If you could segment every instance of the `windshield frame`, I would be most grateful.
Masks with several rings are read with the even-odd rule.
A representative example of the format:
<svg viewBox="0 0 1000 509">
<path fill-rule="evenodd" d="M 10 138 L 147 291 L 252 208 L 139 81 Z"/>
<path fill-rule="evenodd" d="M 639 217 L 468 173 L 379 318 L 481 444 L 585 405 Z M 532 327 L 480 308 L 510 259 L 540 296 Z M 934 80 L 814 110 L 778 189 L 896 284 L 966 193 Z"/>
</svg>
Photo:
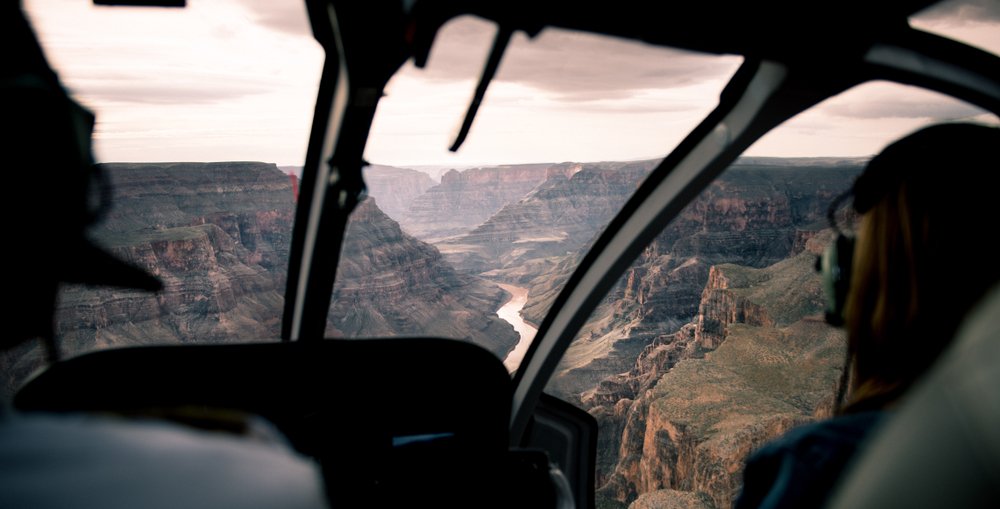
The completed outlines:
<svg viewBox="0 0 1000 509">
<path fill-rule="evenodd" d="M 728 51 L 743 55 L 746 60 L 721 95 L 718 105 L 656 168 L 599 237 L 553 303 L 516 374 L 511 423 L 511 444 L 519 444 L 540 394 L 562 356 L 591 312 L 646 244 L 743 151 L 782 122 L 836 94 L 867 81 L 885 80 L 941 92 L 1000 115 L 999 57 L 967 45 L 891 22 L 890 15 L 904 19 L 926 1 L 879 13 L 865 30 L 842 34 L 832 50 L 819 50 L 814 41 L 833 30 L 839 17 L 828 22 L 817 21 L 819 36 L 790 26 L 767 39 L 793 48 L 782 52 L 777 45 L 739 40 L 748 28 L 733 25 L 738 10 L 698 21 L 714 29 L 696 38 L 686 33 L 651 41 L 644 23 L 625 35 L 613 19 L 602 21 L 546 8 L 517 19 L 493 3 L 458 9 L 448 3 L 418 2 L 396 18 L 374 8 L 339 2 L 309 1 L 309 12 L 315 34 L 327 53 L 303 180 L 293 238 L 282 340 L 322 339 L 347 217 L 363 194 L 362 155 L 381 90 L 407 57 L 425 64 L 436 29 L 455 16 L 470 12 L 532 34 L 549 25 L 638 38 L 657 44 L 711 52 Z M 354 23 L 369 15 L 378 22 Z M 882 34 L 879 23 L 896 28 Z M 803 58 L 810 50 L 818 52 L 811 60 Z M 859 15 L 846 8 L 840 15 Z M 803 39 L 801 46 L 784 39 Z M 712 38 L 722 32 L 721 43 Z"/>
</svg>

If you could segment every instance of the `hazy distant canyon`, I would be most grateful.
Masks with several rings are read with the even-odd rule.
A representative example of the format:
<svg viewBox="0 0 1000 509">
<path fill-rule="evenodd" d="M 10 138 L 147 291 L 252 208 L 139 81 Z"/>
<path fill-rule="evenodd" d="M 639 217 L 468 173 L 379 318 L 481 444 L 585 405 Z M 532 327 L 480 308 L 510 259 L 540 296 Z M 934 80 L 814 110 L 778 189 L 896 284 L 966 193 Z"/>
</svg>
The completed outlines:
<svg viewBox="0 0 1000 509">
<path fill-rule="evenodd" d="M 645 250 L 595 312 L 563 360 L 547 391 L 588 410 L 600 423 L 598 477 L 600 506 L 613 507 L 676 504 L 693 507 L 728 507 L 739 490 L 743 459 L 756 447 L 791 427 L 829 413 L 843 352 L 843 337 L 821 321 L 822 295 L 812 262 L 827 238 L 825 212 L 832 199 L 849 186 L 864 162 L 860 160 L 747 158 L 736 163 L 680 214 Z M 527 302 L 521 315 L 537 325 L 587 249 L 653 168 L 656 160 L 480 169 L 457 172 L 412 201 L 408 213 L 395 219 L 414 235 L 433 243 L 458 271 L 528 288 Z M 512 168 L 511 185 L 541 179 L 534 187 L 516 198 L 508 195 L 502 177 Z M 430 201 L 448 213 L 435 216 L 427 210 Z M 375 199 L 392 189 L 371 188 Z"/>
<path fill-rule="evenodd" d="M 605 507 L 727 507 L 737 492 L 743 459 L 752 449 L 791 426 L 829 412 L 843 345 L 841 336 L 818 319 L 822 300 L 811 263 L 826 237 L 824 213 L 831 199 L 847 187 L 862 166 L 859 160 L 744 159 L 721 176 L 648 246 L 595 312 L 565 356 L 547 390 L 589 411 L 601 423 L 598 463 L 599 503 Z M 375 165 L 364 169 L 369 195 L 350 218 L 326 333 L 335 337 L 426 335 L 459 338 L 477 343 L 503 358 L 516 347 L 519 331 L 540 322 L 583 254 L 653 168 L 657 161 L 500 165 L 442 173 L 438 182 L 421 171 Z M 295 201 L 292 178 L 270 163 L 207 163 L 109 164 L 104 167 L 114 187 L 114 209 L 90 235 L 120 256 L 161 276 L 166 289 L 154 295 L 116 289 L 67 288 L 60 297 L 58 333 L 65 354 L 131 344 L 273 340 L 278 338 Z M 39 363 L 36 353 L 1 358 L 5 373 L 22 376 Z M 526 300 L 519 315 L 529 324 L 496 315 L 511 296 Z"/>
</svg>

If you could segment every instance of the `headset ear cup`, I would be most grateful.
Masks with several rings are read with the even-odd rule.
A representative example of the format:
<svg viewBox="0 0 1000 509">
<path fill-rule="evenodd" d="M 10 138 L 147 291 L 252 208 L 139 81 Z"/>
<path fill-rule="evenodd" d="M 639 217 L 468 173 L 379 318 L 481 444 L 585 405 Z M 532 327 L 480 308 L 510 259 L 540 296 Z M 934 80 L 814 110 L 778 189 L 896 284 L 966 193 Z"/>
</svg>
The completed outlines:
<svg viewBox="0 0 1000 509">
<path fill-rule="evenodd" d="M 833 243 L 828 246 L 817 262 L 818 268 L 822 275 L 824 291 L 827 303 L 825 313 L 826 321 L 832 325 L 839 326 L 844 325 L 844 312 L 847 296 L 850 290 L 851 268 L 853 259 L 855 240 L 851 237 L 839 234 Z"/>
</svg>

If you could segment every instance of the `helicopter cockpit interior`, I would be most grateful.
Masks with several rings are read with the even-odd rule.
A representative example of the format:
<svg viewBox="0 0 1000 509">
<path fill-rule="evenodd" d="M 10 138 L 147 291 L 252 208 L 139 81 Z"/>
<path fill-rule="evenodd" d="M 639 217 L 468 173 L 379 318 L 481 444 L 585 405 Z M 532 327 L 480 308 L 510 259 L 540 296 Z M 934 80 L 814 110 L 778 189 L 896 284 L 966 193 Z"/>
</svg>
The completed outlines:
<svg viewBox="0 0 1000 509">
<path fill-rule="evenodd" d="M 969 120 L 995 125 L 1000 111 L 1000 52 L 915 27 L 919 14 L 937 8 L 935 0 L 811 2 L 631 2 L 603 5 L 558 1 L 310 0 L 295 3 L 313 41 L 315 96 L 294 98 L 309 106 L 302 158 L 294 168 L 245 162 L 117 162 L 111 148 L 99 155 L 98 200 L 110 201 L 105 223 L 113 225 L 94 242 L 124 266 L 49 224 L 53 235 L 16 233 L 57 253 L 36 255 L 37 270 L 49 269 L 58 281 L 131 287 L 118 293 L 71 293 L 34 311 L 18 308 L 8 319 L 42 320 L 55 312 L 84 324 L 32 332 L 48 341 L 11 346 L 1 361 L 13 412 L 67 415 L 86 413 L 163 418 L 200 428 L 245 428 L 231 414 L 259 416 L 287 439 L 290 449 L 319 465 L 327 503 L 335 507 L 681 507 L 724 507 L 734 500 L 745 455 L 778 432 L 827 414 L 842 360 L 843 338 L 822 325 L 822 293 L 811 267 L 819 245 L 829 241 L 825 210 L 877 150 L 899 135 L 932 121 Z M 61 39 L 48 37 L 42 6 L 25 8 L 59 79 L 97 99 L 117 80 L 116 70 L 104 67 L 91 95 L 58 66 L 90 51 L 83 41 L 65 37 L 66 56 L 52 59 Z M 218 97 L 194 92 L 195 102 L 219 104 L 258 146 L 269 144 L 240 100 L 265 94 L 266 77 L 234 84 L 231 98 L 222 78 Z M 432 140 L 464 160 L 408 167 L 384 155 L 395 144 L 419 153 L 439 115 L 458 130 Z M 107 102 L 120 113 L 104 124 L 97 104 L 94 140 L 103 146 L 137 142 L 113 131 L 142 117 L 126 98 Z M 197 12 L 197 1 L 94 0 L 109 12 L 137 10 L 166 17 L 179 8 Z M 69 215 L 92 209 L 93 192 L 67 178 L 57 197 L 40 203 Z M 635 157 L 536 155 L 533 142 L 587 149 L 603 139 Z M 475 40 L 472 74 L 449 82 L 436 65 Z M 188 85 L 214 78 L 209 69 L 190 81 L 143 88 L 162 95 L 148 103 L 176 109 Z M 44 155 L 40 149 L 18 160 L 18 184 L 45 194 L 49 183 L 24 168 Z M 533 125 L 549 111 L 576 108 L 602 110 L 599 122 L 569 115 L 562 123 Z M 509 131 L 527 135 L 497 149 L 510 159 L 486 161 L 481 148 Z M 872 131 L 832 130 L 834 113 L 871 121 Z M 42 146 L 55 137 L 43 126 L 4 146 Z M 89 168 L 89 147 L 45 164 Z M 651 84 L 662 76 L 653 55 L 679 70 L 668 78 L 673 96 Z M 225 22 L 212 26 L 221 43 L 250 45 Z M 1000 16 L 996 4 L 984 6 L 987 36 L 994 43 Z M 864 147 L 845 155 L 824 152 L 840 136 Z M 94 123 L 84 112 L 67 119 L 47 113 L 41 122 Z M 815 134 L 811 142 L 780 138 L 790 127 Z M 90 131 L 81 127 L 65 145 L 90 146 Z M 4 75 L 3 94 L 24 93 L 23 82 Z M 387 120 L 390 110 L 417 119 L 398 128 Z M 142 131 L 147 135 L 200 126 L 193 122 Z M 236 63 L 265 58 L 263 42 Z M 512 320 L 496 314 L 522 295 Z M 557 76 L 558 87 L 534 86 L 541 75 Z M 728 366 L 741 363 L 757 370 L 737 377 Z M 274 62 L 295 60 L 291 42 Z M 785 144 L 787 159 L 771 156 L 767 149 Z M 435 106 L 418 114 L 407 109 L 422 101 Z M 767 400 L 754 383 L 783 394 Z M 646 137 L 659 151 L 629 145 Z M 272 8 L 247 0 L 246 13 Z M 134 50 L 122 39 L 114 43 L 124 55 Z M 637 72 L 621 70 L 632 64 L 655 65 Z M 605 134 L 582 135 L 592 122 Z M 689 114 L 675 125 L 663 114 Z M 217 143 L 206 129 L 198 144 Z M 502 123 L 503 110 L 523 114 Z M 10 70 L 26 64 L 4 56 Z M 641 134 L 621 134 L 631 122 Z M 273 337 L 243 337 L 249 330 Z"/>
</svg>

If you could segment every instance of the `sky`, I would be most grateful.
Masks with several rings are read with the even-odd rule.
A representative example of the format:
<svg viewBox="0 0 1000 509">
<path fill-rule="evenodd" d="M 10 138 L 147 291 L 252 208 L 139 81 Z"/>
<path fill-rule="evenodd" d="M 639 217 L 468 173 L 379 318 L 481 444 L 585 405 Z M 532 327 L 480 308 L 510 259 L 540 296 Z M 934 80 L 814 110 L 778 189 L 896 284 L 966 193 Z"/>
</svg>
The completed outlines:
<svg viewBox="0 0 1000 509">
<path fill-rule="evenodd" d="M 192 161 L 257 160 L 295 166 L 303 163 L 323 57 L 322 49 L 312 40 L 302 2 L 295 0 L 189 0 L 187 9 L 94 7 L 89 0 L 24 0 L 25 7 L 51 62 L 75 98 L 98 114 L 94 148 L 100 161 Z M 466 142 L 457 154 L 447 151 L 472 95 L 495 29 L 491 23 L 469 17 L 451 21 L 440 32 L 426 70 L 407 64 L 392 78 L 377 111 L 365 155 L 370 162 L 400 166 L 468 166 L 486 164 L 644 159 L 665 156 L 714 106 L 722 87 L 740 64 L 740 57 L 695 54 L 605 37 L 548 29 L 532 39 L 516 33 Z M 875 153 L 893 139 L 933 121 L 969 119 L 996 122 L 967 105 L 925 91 L 887 83 L 872 83 L 859 86 L 789 121 L 749 149 L 749 156 L 867 156 Z M 1000 53 L 1000 3 L 995 0 L 963 0 L 958 7 L 943 5 L 910 21 L 917 27 L 954 37 Z"/>
</svg>

